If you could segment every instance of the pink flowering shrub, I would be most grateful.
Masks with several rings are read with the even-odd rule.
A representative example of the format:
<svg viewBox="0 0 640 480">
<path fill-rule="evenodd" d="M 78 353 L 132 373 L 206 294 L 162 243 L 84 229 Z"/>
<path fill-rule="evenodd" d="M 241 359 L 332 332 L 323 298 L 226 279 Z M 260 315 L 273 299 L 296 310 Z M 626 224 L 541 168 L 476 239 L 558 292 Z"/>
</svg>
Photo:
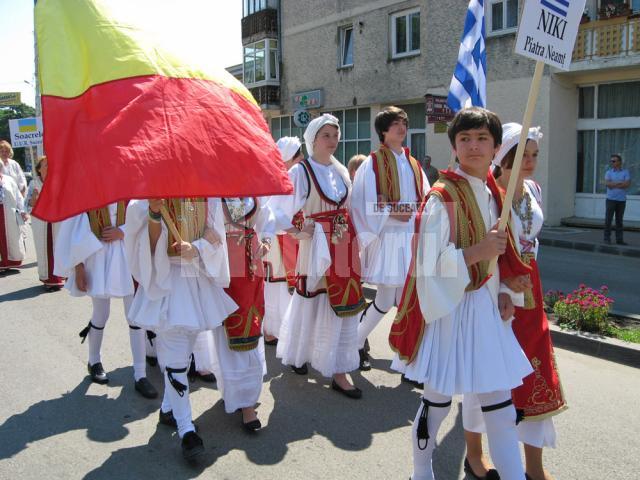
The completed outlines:
<svg viewBox="0 0 640 480">
<path fill-rule="evenodd" d="M 568 327 L 591 332 L 606 332 L 608 329 L 608 318 L 610 308 L 614 300 L 607 296 L 609 288 L 605 285 L 601 286 L 599 291 L 582 284 L 571 293 L 565 296 L 559 295 L 553 306 L 553 311 L 558 317 L 559 323 Z"/>
</svg>

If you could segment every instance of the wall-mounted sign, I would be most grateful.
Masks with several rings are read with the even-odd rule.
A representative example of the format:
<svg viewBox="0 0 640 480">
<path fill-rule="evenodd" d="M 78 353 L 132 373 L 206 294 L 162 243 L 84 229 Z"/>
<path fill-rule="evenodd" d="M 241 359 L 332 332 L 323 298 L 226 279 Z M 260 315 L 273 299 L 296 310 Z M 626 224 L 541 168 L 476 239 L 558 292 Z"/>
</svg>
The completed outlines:
<svg viewBox="0 0 640 480">
<path fill-rule="evenodd" d="M 31 117 L 21 119 L 9 120 L 10 134 L 10 140 L 13 148 L 28 147 L 42 145 L 43 141 L 43 136 L 42 121 L 41 117 Z"/>
<path fill-rule="evenodd" d="M 0 106 L 16 106 L 21 104 L 21 92 L 0 92 Z"/>
<path fill-rule="evenodd" d="M 304 128 L 308 125 L 311 120 L 311 116 L 308 111 L 304 110 L 296 110 L 293 115 L 293 121 L 296 126 L 300 128 Z"/>
<path fill-rule="evenodd" d="M 296 93 L 292 96 L 292 104 L 294 110 L 305 109 L 315 109 L 323 107 L 323 90 L 315 90 L 311 91 Z"/>
<path fill-rule="evenodd" d="M 454 116 L 454 112 L 447 105 L 447 96 L 442 96 L 427 94 L 429 95 L 425 95 L 425 111 L 428 123 L 448 122 L 452 120 Z"/>
</svg>

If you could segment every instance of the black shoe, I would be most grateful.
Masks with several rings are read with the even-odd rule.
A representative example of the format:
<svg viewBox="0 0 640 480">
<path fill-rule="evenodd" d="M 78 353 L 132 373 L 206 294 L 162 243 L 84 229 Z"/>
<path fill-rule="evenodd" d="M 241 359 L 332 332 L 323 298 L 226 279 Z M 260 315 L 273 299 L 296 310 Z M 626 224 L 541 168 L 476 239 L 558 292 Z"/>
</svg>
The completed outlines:
<svg viewBox="0 0 640 480">
<path fill-rule="evenodd" d="M 159 423 L 170 427 L 177 428 L 177 423 L 173 414 L 172 409 L 167 412 L 162 412 L 162 410 L 160 410 L 159 415 Z"/>
<path fill-rule="evenodd" d="M 489 469 L 486 476 L 482 477 L 476 475 L 471 466 L 467 458 L 465 457 L 464 465 L 464 469 L 465 473 L 473 479 L 480 480 L 501 480 L 497 470 L 493 469 Z M 528 475 L 527 478 L 528 480 Z"/>
<path fill-rule="evenodd" d="M 92 365 L 88 365 L 88 371 L 90 375 L 92 382 L 100 384 L 108 384 L 108 378 L 102 366 L 101 361 Z"/>
<path fill-rule="evenodd" d="M 183 437 L 181 442 L 183 458 L 188 461 L 193 461 L 199 456 L 204 453 L 204 448 L 202 439 L 193 431 L 188 431 Z"/>
<path fill-rule="evenodd" d="M 158 362 L 157 357 L 151 356 L 146 356 L 146 361 L 149 366 L 154 367 L 158 365 Z"/>
<path fill-rule="evenodd" d="M 198 371 L 197 376 L 197 378 L 202 381 L 208 383 L 214 383 L 216 382 L 216 378 L 214 374 L 213 373 L 201 374 Z"/>
<path fill-rule="evenodd" d="M 621 240 L 620 241 L 616 241 L 616 244 L 619 245 L 627 246 L 629 244 Z"/>
<path fill-rule="evenodd" d="M 278 338 L 275 338 L 271 340 L 265 340 L 264 343 L 265 345 L 272 346 L 277 346 L 278 342 Z"/>
<path fill-rule="evenodd" d="M 404 382 L 410 384 L 416 388 L 420 389 L 424 389 L 424 384 L 413 380 L 408 379 L 403 373 L 401 377 L 402 382 Z"/>
<path fill-rule="evenodd" d="M 332 381 L 331 388 L 336 391 L 348 397 L 354 399 L 360 399 L 362 396 L 362 392 L 359 388 L 355 387 L 352 389 L 344 389 L 337 384 L 334 379 Z"/>
<path fill-rule="evenodd" d="M 261 429 L 262 427 L 261 423 L 259 419 L 258 419 L 245 423 L 243 421 L 242 425 L 245 431 L 249 433 L 254 433 Z"/>
<path fill-rule="evenodd" d="M 359 350 L 359 370 L 364 371 L 368 371 L 372 369 L 371 364 L 369 360 L 369 356 L 364 348 Z"/>
<path fill-rule="evenodd" d="M 297 367 L 292 365 L 291 367 L 294 372 L 299 375 L 307 375 L 308 373 L 308 368 L 306 363 L 304 363 L 301 367 Z"/>
<path fill-rule="evenodd" d="M 157 390 L 154 387 L 148 380 L 145 376 L 136 381 L 135 382 L 135 390 L 140 393 L 144 397 L 150 399 L 157 398 L 158 394 Z"/>
</svg>

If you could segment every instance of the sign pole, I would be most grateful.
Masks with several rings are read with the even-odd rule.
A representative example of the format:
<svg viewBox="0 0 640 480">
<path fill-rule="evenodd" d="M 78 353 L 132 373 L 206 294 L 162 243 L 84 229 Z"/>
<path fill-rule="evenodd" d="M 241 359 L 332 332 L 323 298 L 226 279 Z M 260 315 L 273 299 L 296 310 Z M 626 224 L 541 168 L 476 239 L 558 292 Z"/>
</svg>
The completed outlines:
<svg viewBox="0 0 640 480">
<path fill-rule="evenodd" d="M 538 96 L 545 64 L 541 61 L 537 61 L 526 107 L 522 124 L 522 127 L 509 181 L 507 191 L 505 197 L 498 227 L 498 231 L 506 231 L 511 210 L 516 187 L 521 168 L 522 160 L 530 127 Z M 493 273 L 497 263 L 497 256 L 489 263 L 489 273 Z"/>
</svg>

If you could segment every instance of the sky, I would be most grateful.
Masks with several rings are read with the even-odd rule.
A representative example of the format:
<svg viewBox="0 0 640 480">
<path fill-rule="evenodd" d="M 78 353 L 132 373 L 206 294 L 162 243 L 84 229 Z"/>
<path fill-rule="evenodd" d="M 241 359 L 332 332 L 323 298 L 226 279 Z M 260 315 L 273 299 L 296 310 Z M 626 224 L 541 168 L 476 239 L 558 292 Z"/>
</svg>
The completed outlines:
<svg viewBox="0 0 640 480">
<path fill-rule="evenodd" d="M 0 68 L 0 92 L 22 92 L 22 102 L 35 106 L 35 97 L 33 0 L 0 0 L 0 51 L 2 51 L 2 64 Z M 162 3 L 179 5 L 182 15 L 188 16 L 190 11 L 194 13 L 192 18 L 194 27 L 200 28 L 207 39 L 206 50 L 209 54 L 215 52 L 217 64 L 227 67 L 241 63 L 242 59 L 241 30 L 242 0 L 144 0 L 155 4 Z M 94 0 L 125 2 L 142 0 Z"/>
</svg>

